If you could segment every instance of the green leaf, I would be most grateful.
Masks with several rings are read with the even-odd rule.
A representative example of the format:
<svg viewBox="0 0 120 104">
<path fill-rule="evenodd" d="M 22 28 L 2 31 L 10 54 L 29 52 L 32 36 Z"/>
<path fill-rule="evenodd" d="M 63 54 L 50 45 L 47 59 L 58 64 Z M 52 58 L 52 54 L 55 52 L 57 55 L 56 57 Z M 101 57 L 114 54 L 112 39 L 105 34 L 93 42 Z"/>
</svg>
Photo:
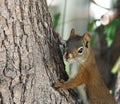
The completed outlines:
<svg viewBox="0 0 120 104">
<path fill-rule="evenodd" d="M 89 22 L 87 30 L 88 30 L 88 32 L 92 31 L 97 20 L 91 20 L 93 21 Z"/>
<path fill-rule="evenodd" d="M 58 24 L 60 17 L 60 13 L 57 13 L 53 15 L 53 28 L 56 29 L 56 28 L 58 25 Z"/>
<path fill-rule="evenodd" d="M 118 72 L 120 65 L 120 56 L 113 67 L 111 72 L 114 74 Z"/>
<path fill-rule="evenodd" d="M 69 76 L 70 74 L 70 67 L 68 62 L 64 61 L 66 71 Z"/>
<path fill-rule="evenodd" d="M 114 20 L 110 23 L 111 24 L 106 25 L 104 29 L 104 34 L 106 35 L 106 39 L 108 46 L 110 46 L 112 42 L 113 41 L 115 36 L 116 30 L 120 25 L 120 19 L 118 18 Z"/>
</svg>

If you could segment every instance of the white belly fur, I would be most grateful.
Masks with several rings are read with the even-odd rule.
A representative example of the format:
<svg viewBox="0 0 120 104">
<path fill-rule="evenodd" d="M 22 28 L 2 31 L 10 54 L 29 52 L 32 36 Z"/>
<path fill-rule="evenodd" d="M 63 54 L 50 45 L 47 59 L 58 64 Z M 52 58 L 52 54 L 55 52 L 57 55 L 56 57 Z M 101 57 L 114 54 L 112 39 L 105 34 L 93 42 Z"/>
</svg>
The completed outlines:
<svg viewBox="0 0 120 104">
<path fill-rule="evenodd" d="M 87 95 L 85 89 L 86 85 L 84 84 L 81 85 L 77 87 L 77 88 L 81 98 L 84 104 L 89 104 L 87 97 Z M 70 64 L 70 68 L 71 72 L 70 70 L 70 76 L 68 77 L 72 78 L 76 75 L 79 68 L 78 63 L 72 63 L 74 64 Z"/>
</svg>

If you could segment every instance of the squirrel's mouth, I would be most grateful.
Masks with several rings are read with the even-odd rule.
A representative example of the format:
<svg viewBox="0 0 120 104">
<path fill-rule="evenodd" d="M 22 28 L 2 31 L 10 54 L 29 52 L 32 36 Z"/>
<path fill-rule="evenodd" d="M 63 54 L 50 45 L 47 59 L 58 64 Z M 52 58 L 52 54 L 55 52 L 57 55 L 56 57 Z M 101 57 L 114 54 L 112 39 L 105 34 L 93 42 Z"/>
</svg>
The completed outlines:
<svg viewBox="0 0 120 104">
<path fill-rule="evenodd" d="M 75 62 L 75 60 L 73 59 L 65 59 L 64 57 L 64 60 L 70 64 Z"/>
<path fill-rule="evenodd" d="M 82 57 L 76 57 L 78 56 L 75 57 L 67 58 L 63 56 L 64 60 L 70 64 L 75 63 L 73 62 L 77 63 L 76 62 L 80 64 L 83 64 L 86 60 L 84 58 L 84 61 Z"/>
</svg>

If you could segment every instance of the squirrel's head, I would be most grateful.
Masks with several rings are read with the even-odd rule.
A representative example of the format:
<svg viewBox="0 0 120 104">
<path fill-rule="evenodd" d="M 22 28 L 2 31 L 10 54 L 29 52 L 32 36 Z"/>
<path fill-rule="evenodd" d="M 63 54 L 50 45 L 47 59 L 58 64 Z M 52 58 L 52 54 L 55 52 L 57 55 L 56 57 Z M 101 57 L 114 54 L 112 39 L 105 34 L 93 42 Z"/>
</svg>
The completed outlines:
<svg viewBox="0 0 120 104">
<path fill-rule="evenodd" d="M 72 29 L 70 35 L 69 39 L 66 41 L 65 45 L 64 54 L 64 58 L 67 62 L 71 63 L 76 62 L 78 62 L 82 64 L 84 62 L 86 62 L 84 61 L 88 58 L 90 51 L 90 38 L 91 40 L 90 34 L 86 32 L 83 36 L 80 36 L 75 33 L 75 29 Z"/>
</svg>

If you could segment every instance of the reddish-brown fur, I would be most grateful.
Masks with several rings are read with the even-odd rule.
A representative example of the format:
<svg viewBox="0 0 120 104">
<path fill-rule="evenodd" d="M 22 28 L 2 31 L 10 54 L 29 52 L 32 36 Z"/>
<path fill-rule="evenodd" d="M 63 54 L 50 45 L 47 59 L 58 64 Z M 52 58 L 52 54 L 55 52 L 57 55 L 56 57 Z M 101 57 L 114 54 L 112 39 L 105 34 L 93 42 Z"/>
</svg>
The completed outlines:
<svg viewBox="0 0 120 104">
<path fill-rule="evenodd" d="M 87 92 L 89 99 L 90 104 L 116 104 L 116 103 L 112 96 L 109 92 L 109 91 L 104 82 L 102 79 L 97 66 L 94 56 L 94 53 L 92 49 L 90 47 L 89 49 L 88 56 L 86 60 L 83 64 L 80 64 L 79 69 L 77 73 L 74 77 L 69 80 L 65 82 L 60 82 L 56 83 L 54 87 L 57 88 L 61 88 L 66 89 L 76 87 L 82 84 L 85 84 L 87 88 Z"/>
</svg>

